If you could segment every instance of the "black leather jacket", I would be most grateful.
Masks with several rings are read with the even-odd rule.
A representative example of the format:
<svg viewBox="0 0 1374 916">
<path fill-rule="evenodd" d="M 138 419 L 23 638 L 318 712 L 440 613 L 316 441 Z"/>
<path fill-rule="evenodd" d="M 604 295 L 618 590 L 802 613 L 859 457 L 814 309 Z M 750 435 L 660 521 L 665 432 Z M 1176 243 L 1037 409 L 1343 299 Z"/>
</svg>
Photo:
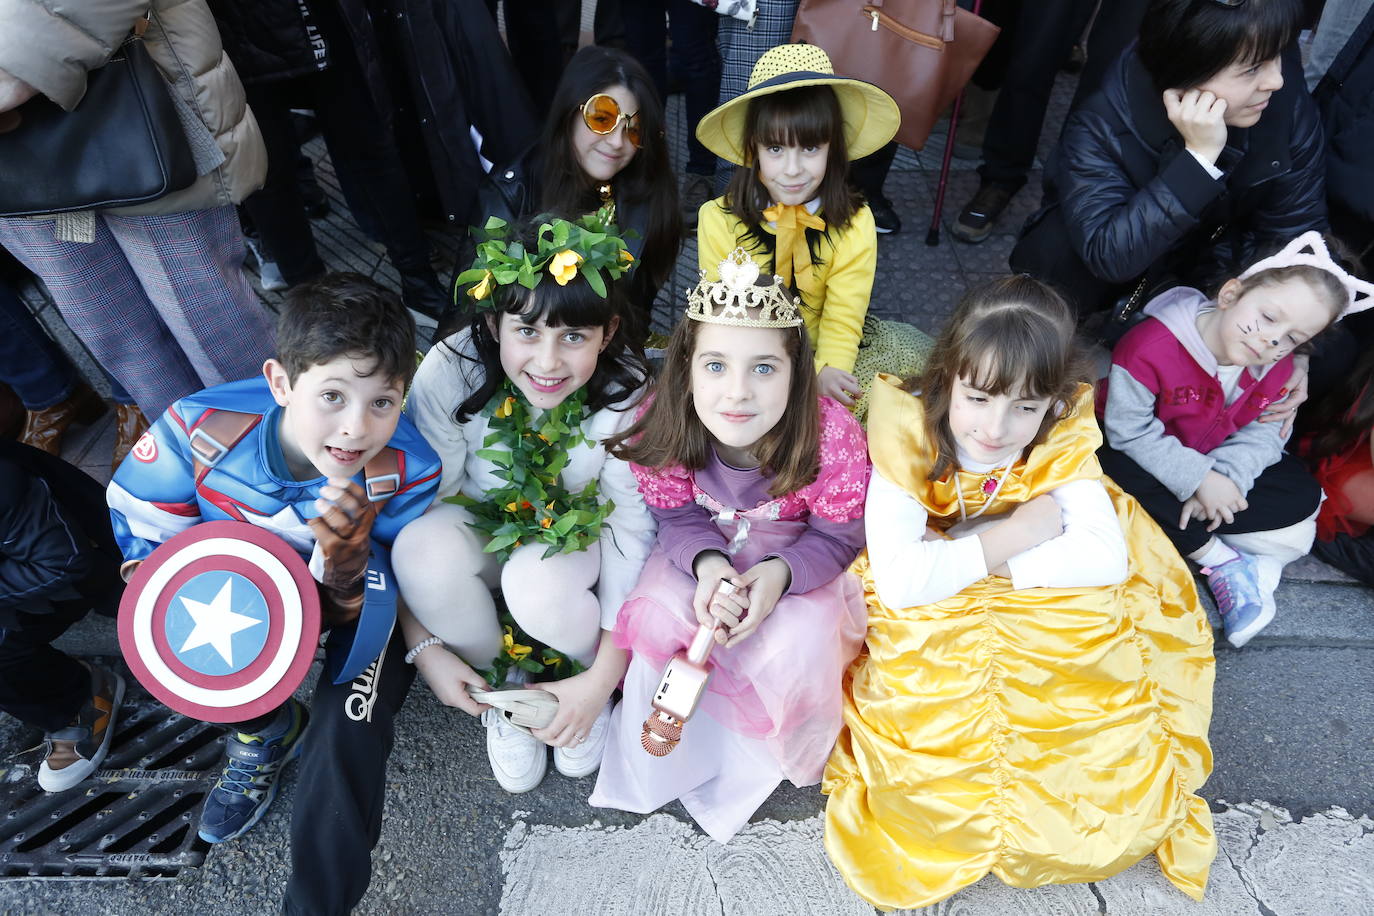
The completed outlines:
<svg viewBox="0 0 1374 916">
<path fill-rule="evenodd" d="M 1109 71 L 1100 90 L 1068 117 L 1058 146 L 1046 167 L 1043 207 L 1027 224 L 1027 235 L 1013 255 L 1013 266 L 1070 288 L 1068 257 L 1105 286 L 1127 284 L 1153 270 L 1205 289 L 1242 269 L 1305 230 L 1326 228 L 1325 145 L 1317 109 L 1306 90 L 1295 54 L 1284 56 L 1284 87 L 1274 94 L 1259 123 L 1248 129 L 1232 129 L 1217 165 L 1224 174 L 1215 180 L 1184 147 L 1181 136 L 1169 121 L 1159 94 L 1131 47 Z M 1063 254 L 1052 254 L 1047 239 L 1031 240 L 1043 221 Z M 1048 270 L 1037 269 L 1047 257 L 1059 261 Z"/>
</svg>

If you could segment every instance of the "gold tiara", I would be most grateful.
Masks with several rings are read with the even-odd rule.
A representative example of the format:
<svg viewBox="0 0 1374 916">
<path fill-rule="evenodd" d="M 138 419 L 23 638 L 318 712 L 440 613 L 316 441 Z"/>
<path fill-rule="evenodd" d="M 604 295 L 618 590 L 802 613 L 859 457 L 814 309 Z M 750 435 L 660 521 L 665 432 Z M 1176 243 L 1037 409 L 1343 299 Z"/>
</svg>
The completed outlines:
<svg viewBox="0 0 1374 916">
<path fill-rule="evenodd" d="M 760 273 L 758 266 L 742 247 L 736 247 L 719 265 L 719 281 L 708 281 L 705 270 L 700 272 L 701 280 L 688 294 L 687 318 L 701 322 L 735 326 L 774 328 L 796 327 L 802 324 L 797 300 L 789 293 L 782 278 L 775 275 L 771 284 L 766 286 L 755 285 Z M 750 309 L 758 309 L 758 317 L 750 317 Z"/>
</svg>

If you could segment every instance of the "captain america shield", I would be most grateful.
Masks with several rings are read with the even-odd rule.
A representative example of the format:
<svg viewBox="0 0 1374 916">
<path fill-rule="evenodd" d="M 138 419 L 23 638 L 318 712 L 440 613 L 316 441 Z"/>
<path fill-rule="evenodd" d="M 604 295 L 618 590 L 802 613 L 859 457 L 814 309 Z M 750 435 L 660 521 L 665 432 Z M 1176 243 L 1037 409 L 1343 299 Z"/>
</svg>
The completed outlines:
<svg viewBox="0 0 1374 916">
<path fill-rule="evenodd" d="M 295 550 L 274 533 L 243 522 L 217 521 L 200 523 L 163 543 L 136 569 L 121 600 L 118 623 L 119 639 L 125 660 L 137 679 L 153 696 L 173 710 L 207 722 L 241 722 L 269 712 L 285 701 L 302 682 L 314 657 L 320 631 L 320 609 L 316 582 Z"/>
</svg>

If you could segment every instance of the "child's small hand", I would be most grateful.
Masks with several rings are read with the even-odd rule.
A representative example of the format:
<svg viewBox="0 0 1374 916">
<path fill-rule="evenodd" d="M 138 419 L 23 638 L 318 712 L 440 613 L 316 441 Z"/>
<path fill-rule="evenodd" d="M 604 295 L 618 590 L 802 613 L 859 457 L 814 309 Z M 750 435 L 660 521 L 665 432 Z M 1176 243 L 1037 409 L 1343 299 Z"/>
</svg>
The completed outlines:
<svg viewBox="0 0 1374 916">
<path fill-rule="evenodd" d="M 739 575 L 748 590 L 748 612 L 737 625 L 730 627 L 728 639 L 723 642 L 724 647 L 728 648 L 741 642 L 754 633 L 774 609 L 778 601 L 791 583 L 791 569 L 784 560 L 774 557 L 762 561 Z"/>
<path fill-rule="evenodd" d="M 558 711 L 553 721 L 545 728 L 532 731 L 534 736 L 548 745 L 555 747 L 573 747 L 585 740 L 614 688 L 604 686 L 592 670 L 588 670 L 565 679 L 538 684 L 538 687 L 556 696 L 559 701 Z"/>
<path fill-rule="evenodd" d="M 739 588 L 742 584 L 739 573 L 722 553 L 711 550 L 700 553 L 694 563 L 697 584 L 693 600 L 693 610 L 700 626 L 713 626 L 720 622 L 725 622 L 727 627 L 734 624 L 747 606 L 747 597 L 741 592 L 712 601 L 720 580 L 729 580 Z M 723 642 L 725 636 L 719 632 L 716 639 Z"/>
<path fill-rule="evenodd" d="M 1207 530 L 1213 531 L 1223 523 L 1230 524 L 1234 522 L 1234 515 L 1248 508 L 1248 503 L 1236 484 L 1224 475 L 1214 471 L 1209 471 L 1193 496 L 1199 503 L 1206 516 L 1211 522 Z"/>
<path fill-rule="evenodd" d="M 1208 516 L 1200 501 L 1195 497 L 1190 497 L 1183 505 L 1179 526 L 1180 530 L 1184 530 L 1192 519 L 1203 520 L 1207 520 Z"/>
<path fill-rule="evenodd" d="M 1272 403 L 1264 410 L 1259 418 L 1259 422 L 1282 422 L 1281 435 L 1287 437 L 1291 432 L 1295 420 L 1298 407 L 1308 399 L 1308 359 L 1303 355 L 1299 355 L 1294 362 L 1294 369 L 1284 389 L 1286 395 L 1281 399 Z"/>
<path fill-rule="evenodd" d="M 826 366 L 819 371 L 817 378 L 817 388 L 820 395 L 830 397 L 847 406 L 852 406 L 858 398 L 862 396 L 862 389 L 856 377 L 849 373 L 832 366 Z"/>
<path fill-rule="evenodd" d="M 347 587 L 360 581 L 365 571 L 370 551 L 370 532 L 377 513 L 376 505 L 369 500 L 362 488 L 356 481 L 340 478 L 329 478 L 327 485 L 321 488 L 315 507 L 322 513 L 307 522 L 317 540 L 325 559 L 324 585 L 334 588 Z"/>
<path fill-rule="evenodd" d="M 465 688 L 469 685 L 482 689 L 489 689 L 487 682 L 459 657 L 442 645 L 433 645 L 421 651 L 415 658 L 415 666 L 440 702 L 447 706 L 459 709 L 475 717 L 490 706 L 474 699 Z"/>
<path fill-rule="evenodd" d="M 1044 494 L 1019 505 L 1011 514 L 1010 521 L 1025 527 L 1037 544 L 1053 539 L 1063 533 L 1062 512 L 1059 505 L 1050 494 Z"/>
</svg>

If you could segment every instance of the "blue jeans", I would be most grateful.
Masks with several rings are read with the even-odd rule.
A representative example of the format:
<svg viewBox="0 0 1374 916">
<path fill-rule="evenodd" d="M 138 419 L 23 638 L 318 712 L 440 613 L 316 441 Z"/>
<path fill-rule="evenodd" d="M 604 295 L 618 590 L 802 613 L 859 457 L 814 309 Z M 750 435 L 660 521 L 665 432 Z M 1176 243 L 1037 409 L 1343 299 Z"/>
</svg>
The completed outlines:
<svg viewBox="0 0 1374 916">
<path fill-rule="evenodd" d="M 12 387 L 27 410 L 42 410 L 60 403 L 71 396 L 80 379 L 75 366 L 49 336 L 12 289 L 0 282 L 0 381 Z M 133 399 L 111 378 L 113 398 L 120 403 L 132 403 Z"/>
</svg>

